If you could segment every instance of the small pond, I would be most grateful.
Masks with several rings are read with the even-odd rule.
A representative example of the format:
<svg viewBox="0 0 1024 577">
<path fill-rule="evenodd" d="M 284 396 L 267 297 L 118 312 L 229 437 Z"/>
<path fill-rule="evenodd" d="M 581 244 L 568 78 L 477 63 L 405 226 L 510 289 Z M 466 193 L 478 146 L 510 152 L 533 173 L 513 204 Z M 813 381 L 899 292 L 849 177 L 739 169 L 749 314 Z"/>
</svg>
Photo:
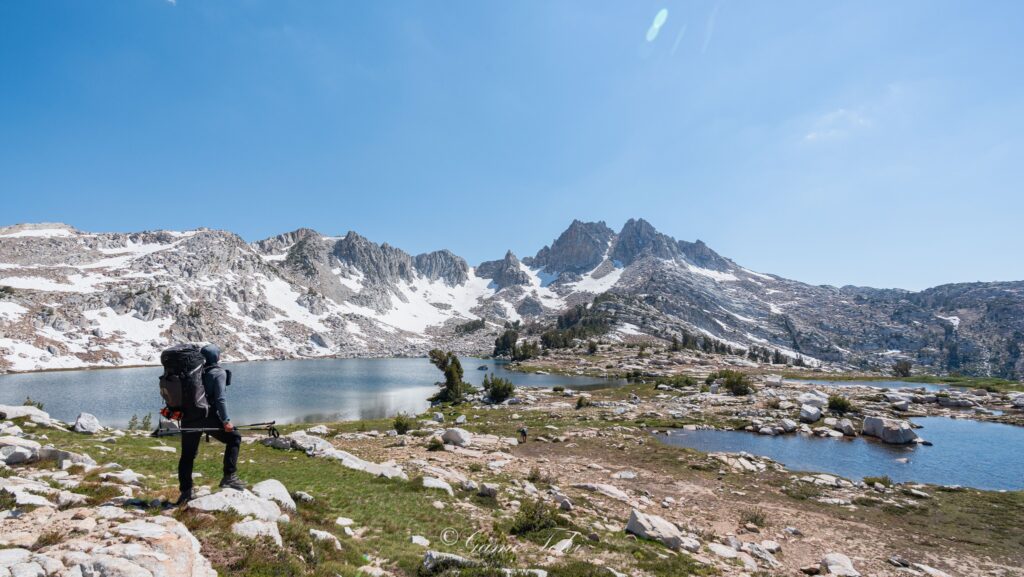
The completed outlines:
<svg viewBox="0 0 1024 577">
<path fill-rule="evenodd" d="M 1020 452 L 1024 444 L 1024 427 L 944 417 L 924 417 L 911 420 L 923 427 L 917 431 L 920 436 L 932 442 L 934 446 L 892 446 L 868 438 L 845 439 L 826 439 L 798 434 L 766 436 L 740 431 L 689 431 L 675 430 L 669 435 L 655 435 L 661 442 L 708 452 L 747 452 L 768 457 L 781 463 L 791 470 L 829 473 L 856 480 L 869 476 L 887 476 L 898 482 L 912 481 L 943 485 L 958 485 L 986 489 L 1024 490 L 1024 462 Z"/>
<path fill-rule="evenodd" d="M 795 383 L 816 385 L 821 386 L 850 387 L 854 386 L 871 387 L 889 389 L 923 389 L 927 391 L 934 392 L 942 391 L 960 387 L 951 387 L 950 385 L 942 384 L 919 383 L 899 381 L 873 380 L 837 380 L 833 381 L 821 379 L 786 379 L 786 383 Z"/>
</svg>

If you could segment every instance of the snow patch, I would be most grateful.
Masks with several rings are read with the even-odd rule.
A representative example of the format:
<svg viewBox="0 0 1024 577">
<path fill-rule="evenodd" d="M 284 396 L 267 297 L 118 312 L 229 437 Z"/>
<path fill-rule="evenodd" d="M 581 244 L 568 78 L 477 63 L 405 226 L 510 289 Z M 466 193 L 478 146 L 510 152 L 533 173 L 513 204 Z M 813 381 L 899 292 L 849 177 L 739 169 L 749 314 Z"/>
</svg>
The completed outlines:
<svg viewBox="0 0 1024 577">
<path fill-rule="evenodd" d="M 427 327 L 441 325 L 450 319 L 458 317 L 469 319 L 477 318 L 470 310 L 478 305 L 481 298 L 492 295 L 494 291 L 488 287 L 491 281 L 471 274 L 464 285 L 450 286 L 441 279 L 433 281 L 419 275 L 410 283 L 399 284 L 398 290 L 400 298 L 392 298 L 392 308 L 377 318 L 382 322 L 408 332 L 422 333 Z"/>
<path fill-rule="evenodd" d="M 148 321 L 136 317 L 130 314 L 119 314 L 110 307 L 105 307 L 101 309 L 86 311 L 82 314 L 87 319 L 93 322 L 109 336 L 117 334 L 121 334 L 123 339 L 131 342 L 148 344 L 153 341 L 162 342 L 165 338 L 161 335 L 173 324 L 173 320 L 168 318 L 159 318 Z"/>
<path fill-rule="evenodd" d="M 12 238 L 35 237 L 47 238 L 60 237 L 69 237 L 74 235 L 70 230 L 62 228 L 58 228 L 56 229 L 36 229 L 24 230 L 0 235 L 0 238 Z"/>
<path fill-rule="evenodd" d="M 297 302 L 301 295 L 293 289 L 289 283 L 279 278 L 271 279 L 263 276 L 260 283 L 263 289 L 265 297 L 270 305 L 284 312 L 285 319 L 297 322 L 317 331 L 329 331 L 322 323 L 322 317 L 312 313 Z M 275 321 L 266 321 L 271 325 L 263 324 L 269 328 L 274 328 Z"/>
<path fill-rule="evenodd" d="M 745 268 L 741 268 L 742 271 L 750 275 L 766 280 L 774 282 L 775 278 L 769 275 L 761 273 L 756 272 Z"/>
<path fill-rule="evenodd" d="M 599 278 L 594 278 L 593 275 L 602 265 L 598 265 L 595 269 L 591 271 L 579 281 L 567 285 L 565 286 L 573 291 L 588 292 L 598 294 L 610 290 L 618 281 L 624 272 L 624 268 L 616 268 Z"/>
<path fill-rule="evenodd" d="M 0 301 L 0 317 L 1 317 L 9 321 L 15 321 L 21 318 L 24 314 L 28 312 L 28 309 L 12 301 Z"/>
<path fill-rule="evenodd" d="M 686 268 L 691 272 L 698 274 L 719 282 L 737 281 L 739 279 L 733 274 L 695 266 L 689 263 L 685 263 Z"/>
<path fill-rule="evenodd" d="M 97 291 L 96 284 L 107 280 L 106 278 L 96 275 L 88 275 L 72 274 L 67 277 L 68 282 L 64 283 L 52 279 L 35 276 L 16 276 L 0 278 L 0 284 L 20 289 L 55 292 L 89 293 Z"/>
<path fill-rule="evenodd" d="M 558 277 L 544 272 L 540 269 L 532 269 L 520 262 L 520 270 L 527 274 L 532 288 L 532 293 L 546 308 L 560 309 L 565 307 L 565 300 L 548 287 Z"/>
<path fill-rule="evenodd" d="M 638 336 L 644 334 L 636 325 L 629 323 L 623 323 L 616 328 L 616 332 L 626 335 Z"/>
<path fill-rule="evenodd" d="M 363 287 L 363 282 L 365 277 L 363 273 L 357 269 L 353 269 L 349 272 L 353 273 L 351 277 L 342 275 L 342 270 L 340 269 L 333 269 L 332 272 L 338 276 L 339 282 L 356 293 L 359 293 Z"/>
</svg>

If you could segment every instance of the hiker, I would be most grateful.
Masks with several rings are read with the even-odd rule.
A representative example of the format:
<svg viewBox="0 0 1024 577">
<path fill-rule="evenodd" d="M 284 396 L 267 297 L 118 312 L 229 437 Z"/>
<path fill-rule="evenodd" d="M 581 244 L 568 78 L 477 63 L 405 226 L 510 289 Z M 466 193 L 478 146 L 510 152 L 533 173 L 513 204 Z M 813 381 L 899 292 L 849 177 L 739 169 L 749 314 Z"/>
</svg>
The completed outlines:
<svg viewBox="0 0 1024 577">
<path fill-rule="evenodd" d="M 518 433 L 520 438 L 520 443 L 525 443 L 527 439 L 527 435 L 528 431 L 525 424 L 518 429 Z"/>
<path fill-rule="evenodd" d="M 230 383 L 229 373 L 219 365 L 220 351 L 216 345 L 208 344 L 200 350 L 205 362 L 202 369 L 202 382 L 209 408 L 188 408 L 182 416 L 181 428 L 215 428 L 220 430 L 206 433 L 225 444 L 223 463 L 223 476 L 219 487 L 243 490 L 246 486 L 238 477 L 236 473 L 241 440 L 241 435 L 235 430 L 228 414 L 226 400 L 226 388 Z M 203 432 L 186 432 L 181 435 L 181 453 L 178 466 L 180 496 L 176 504 L 181 506 L 192 499 L 193 482 L 192 475 L 194 460 L 197 455 Z"/>
</svg>

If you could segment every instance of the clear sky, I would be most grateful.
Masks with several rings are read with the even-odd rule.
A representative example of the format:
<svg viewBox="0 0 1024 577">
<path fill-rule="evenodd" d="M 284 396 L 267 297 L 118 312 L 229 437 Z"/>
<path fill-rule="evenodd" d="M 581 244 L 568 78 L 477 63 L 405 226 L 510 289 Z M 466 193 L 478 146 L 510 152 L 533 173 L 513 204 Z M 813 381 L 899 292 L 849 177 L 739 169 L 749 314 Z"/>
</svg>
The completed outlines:
<svg viewBox="0 0 1024 577">
<path fill-rule="evenodd" d="M 475 263 L 501 257 L 507 247 L 528 256 L 558 235 L 573 218 L 607 221 L 616 230 L 628 217 L 642 217 L 676 238 L 703 241 L 746 267 L 815 283 L 921 288 L 946 282 L 1024 279 L 1024 1 L 620 1 L 216 1 L 212 0 L 0 1 L 0 223 L 63 221 L 90 232 L 206 227 L 230 229 L 250 241 L 307 225 L 329 235 L 352 230 L 414 253 L 447 247 Z"/>
</svg>

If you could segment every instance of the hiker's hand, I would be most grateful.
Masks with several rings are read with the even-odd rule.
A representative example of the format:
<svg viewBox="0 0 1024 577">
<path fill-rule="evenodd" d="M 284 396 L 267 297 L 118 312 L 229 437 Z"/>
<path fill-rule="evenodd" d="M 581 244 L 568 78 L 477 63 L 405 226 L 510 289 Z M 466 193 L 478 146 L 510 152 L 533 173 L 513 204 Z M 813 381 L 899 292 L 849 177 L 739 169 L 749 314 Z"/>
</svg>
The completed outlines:
<svg viewBox="0 0 1024 577">
<path fill-rule="evenodd" d="M 223 424 L 224 431 L 229 433 L 233 431 L 235 429 L 234 428 L 233 424 L 229 421 L 228 421 Z"/>
</svg>

